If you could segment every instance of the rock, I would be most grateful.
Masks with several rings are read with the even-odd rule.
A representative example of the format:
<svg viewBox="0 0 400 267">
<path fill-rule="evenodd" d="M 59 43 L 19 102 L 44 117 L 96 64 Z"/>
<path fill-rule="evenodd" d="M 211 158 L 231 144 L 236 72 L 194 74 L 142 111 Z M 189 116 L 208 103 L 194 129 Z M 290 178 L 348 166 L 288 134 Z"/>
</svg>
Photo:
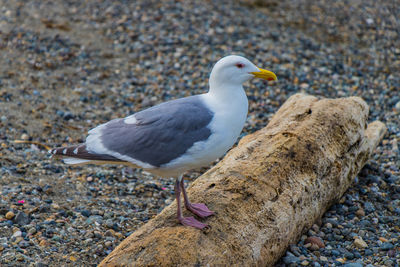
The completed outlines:
<svg viewBox="0 0 400 267">
<path fill-rule="evenodd" d="M 363 264 L 356 262 L 352 263 L 347 263 L 342 266 L 344 267 L 363 267 Z"/>
<path fill-rule="evenodd" d="M 306 260 L 305 260 L 301 262 L 301 265 L 304 266 L 308 266 L 309 264 L 310 263 Z"/>
<path fill-rule="evenodd" d="M 256 265 L 271 266 L 276 262 L 290 244 L 299 239 L 303 229 L 312 225 L 335 199 L 340 199 L 385 133 L 385 126 L 379 122 L 372 123 L 365 131 L 368 111 L 368 107 L 360 98 L 354 97 L 331 100 L 327 99 L 319 100 L 311 96 L 296 94 L 288 99 L 270 121 L 267 127 L 241 139 L 238 146 L 230 151 L 216 166 L 195 180 L 187 190 L 192 202 L 205 202 L 217 215 L 203 220 L 213 227 L 207 233 L 176 223 L 176 203 L 174 202 L 158 215 L 127 238 L 103 260 L 99 266 L 188 265 L 195 263 L 199 265 Z M 238 235 L 238 231 L 246 231 L 242 234 Z M 218 237 L 222 232 L 223 238 Z"/>
<path fill-rule="evenodd" d="M 21 140 L 29 140 L 29 136 L 25 133 L 21 135 Z"/>
<path fill-rule="evenodd" d="M 295 255 L 289 255 L 291 256 L 287 256 L 283 257 L 283 259 L 284 263 L 288 265 L 291 264 L 297 263 L 299 260 L 299 258 L 294 256 Z"/>
<path fill-rule="evenodd" d="M 365 249 L 364 254 L 365 256 L 369 256 L 373 255 L 373 251 L 369 249 Z"/>
<path fill-rule="evenodd" d="M 371 213 L 375 211 L 375 209 L 374 205 L 370 202 L 365 202 L 364 205 L 364 209 L 367 214 Z"/>
<path fill-rule="evenodd" d="M 25 225 L 29 224 L 30 223 L 30 219 L 28 215 L 21 211 L 19 212 L 18 212 L 14 220 L 14 222 L 22 226 Z"/>
<path fill-rule="evenodd" d="M 306 239 L 304 243 L 306 244 L 311 243 L 312 245 L 316 245 L 318 250 L 320 248 L 325 248 L 325 246 L 323 240 L 320 238 L 315 236 L 311 236 Z M 315 250 L 317 249 L 312 249 Z"/>
<path fill-rule="evenodd" d="M 354 245 L 358 248 L 364 248 L 368 247 L 368 244 L 360 237 L 356 238 L 354 241 Z"/>
<path fill-rule="evenodd" d="M 346 260 L 350 260 L 354 259 L 354 254 L 350 252 L 346 252 L 345 251 L 344 256 L 346 259 Z"/>
<path fill-rule="evenodd" d="M 346 259 L 344 258 L 337 258 L 336 261 L 342 263 L 343 265 L 346 261 Z"/>
<path fill-rule="evenodd" d="M 29 242 L 24 240 L 22 240 L 22 241 L 18 243 L 19 247 L 24 248 L 26 248 L 30 246 Z"/>
<path fill-rule="evenodd" d="M 396 250 L 392 249 L 390 249 L 387 253 L 388 256 L 391 257 L 395 257 L 396 255 Z"/>
<path fill-rule="evenodd" d="M 365 213 L 363 209 L 361 208 L 357 210 L 355 214 L 357 215 L 357 217 L 361 218 L 365 216 Z"/>
<path fill-rule="evenodd" d="M 32 235 L 36 233 L 37 231 L 35 227 L 33 227 L 28 230 L 28 234 Z"/>
<path fill-rule="evenodd" d="M 14 212 L 10 211 L 6 213 L 5 218 L 9 220 L 13 219 L 15 215 Z"/>
<path fill-rule="evenodd" d="M 21 237 L 22 236 L 22 232 L 18 230 L 16 231 L 15 231 L 11 237 L 13 238 L 14 236 L 14 238 Z"/>
<path fill-rule="evenodd" d="M 394 245 L 388 242 L 384 243 L 380 246 L 381 249 L 385 251 L 390 250 L 394 248 Z"/>
<path fill-rule="evenodd" d="M 105 221 L 105 225 L 109 228 L 112 228 L 114 225 L 114 223 L 112 219 L 108 219 Z"/>
<path fill-rule="evenodd" d="M 83 216 L 88 217 L 92 214 L 91 213 L 89 210 L 82 210 L 81 213 Z"/>
<path fill-rule="evenodd" d="M 383 237 L 379 237 L 379 240 L 383 242 L 388 242 L 388 240 L 387 239 Z"/>
<path fill-rule="evenodd" d="M 324 256 L 320 256 L 320 261 L 325 262 L 329 261 L 328 260 L 328 258 Z"/>
<path fill-rule="evenodd" d="M 395 104 L 395 109 L 400 110 L 400 101 Z"/>
</svg>

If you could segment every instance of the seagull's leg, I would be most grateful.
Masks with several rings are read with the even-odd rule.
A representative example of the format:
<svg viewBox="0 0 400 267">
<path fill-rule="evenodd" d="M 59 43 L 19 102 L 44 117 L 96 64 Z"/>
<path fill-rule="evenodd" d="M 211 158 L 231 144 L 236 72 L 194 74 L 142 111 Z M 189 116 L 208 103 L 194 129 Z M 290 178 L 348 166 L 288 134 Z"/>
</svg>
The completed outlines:
<svg viewBox="0 0 400 267">
<path fill-rule="evenodd" d="M 204 218 L 213 215 L 214 213 L 213 211 L 209 210 L 207 206 L 203 203 L 190 203 L 185 189 L 183 176 L 181 176 L 180 183 L 181 188 L 183 193 L 184 199 L 184 203 L 186 208 L 194 214 L 200 216 L 198 217 Z"/>
<path fill-rule="evenodd" d="M 181 190 L 181 185 L 180 187 L 182 176 L 176 179 L 175 188 L 175 192 L 177 203 L 177 218 L 180 223 L 184 225 L 194 227 L 199 229 L 203 229 L 208 227 L 208 225 L 206 224 L 204 224 L 198 221 L 193 217 L 183 217 L 182 214 L 181 202 L 180 198 Z"/>
</svg>

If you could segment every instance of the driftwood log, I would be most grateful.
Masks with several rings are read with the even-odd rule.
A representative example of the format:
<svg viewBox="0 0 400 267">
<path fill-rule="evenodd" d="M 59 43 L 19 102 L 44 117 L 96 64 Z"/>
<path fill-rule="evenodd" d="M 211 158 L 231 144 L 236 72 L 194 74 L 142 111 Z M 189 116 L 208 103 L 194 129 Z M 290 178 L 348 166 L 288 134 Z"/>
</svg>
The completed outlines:
<svg viewBox="0 0 400 267">
<path fill-rule="evenodd" d="M 377 121 L 367 125 L 368 106 L 362 99 L 355 97 L 319 100 L 315 97 L 296 93 L 277 112 L 266 127 L 242 139 L 237 147 L 231 150 L 219 164 L 194 181 L 188 190 L 189 196 L 193 202 L 205 202 L 217 215 L 204 220 L 213 227 L 206 233 L 196 229 L 179 225 L 176 220 L 176 202 L 172 203 L 157 216 L 131 235 L 103 260 L 100 266 L 270 266 L 282 256 L 289 245 L 296 242 L 304 231 L 311 227 L 333 203 L 339 200 L 368 159 L 386 131 L 385 125 Z"/>
</svg>

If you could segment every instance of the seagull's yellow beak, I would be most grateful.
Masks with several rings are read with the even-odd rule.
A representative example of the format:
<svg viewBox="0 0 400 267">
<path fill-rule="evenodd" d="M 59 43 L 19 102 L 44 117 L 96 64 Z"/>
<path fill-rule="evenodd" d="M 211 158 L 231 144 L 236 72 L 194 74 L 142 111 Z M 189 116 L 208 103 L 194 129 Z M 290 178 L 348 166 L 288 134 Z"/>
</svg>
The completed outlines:
<svg viewBox="0 0 400 267">
<path fill-rule="evenodd" d="M 264 69 L 259 68 L 259 71 L 257 72 L 249 72 L 255 76 L 255 77 L 264 79 L 269 81 L 276 80 L 277 80 L 277 76 L 272 72 Z"/>
</svg>

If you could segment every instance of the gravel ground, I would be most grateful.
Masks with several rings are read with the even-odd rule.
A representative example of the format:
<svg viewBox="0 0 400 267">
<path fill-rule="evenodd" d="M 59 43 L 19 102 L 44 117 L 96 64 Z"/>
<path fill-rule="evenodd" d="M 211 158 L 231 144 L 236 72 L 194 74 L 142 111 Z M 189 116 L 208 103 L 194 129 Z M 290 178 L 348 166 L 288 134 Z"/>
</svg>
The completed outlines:
<svg viewBox="0 0 400 267">
<path fill-rule="evenodd" d="M 365 166 L 348 192 L 297 243 L 292 245 L 277 266 L 400 266 L 400 161 L 398 144 L 400 140 L 400 6 L 396 1 L 348 0 L 310 2 L 305 0 L 229 1 L 28 1 L 0 0 L 0 256 L 0 264 L 6 266 L 95 266 L 123 239 L 162 210 L 173 198 L 173 180 L 154 177 L 147 173 L 118 166 L 67 167 L 60 162 L 48 158 L 45 145 L 56 146 L 84 141 L 87 130 L 110 119 L 127 115 L 160 102 L 206 91 L 209 72 L 212 66 L 220 57 L 233 53 L 245 56 L 261 67 L 274 70 L 280 82 L 272 85 L 259 80 L 252 81 L 247 87 L 250 104 L 249 116 L 243 135 L 264 127 L 272 115 L 287 98 L 296 92 L 304 92 L 326 97 L 361 96 L 370 104 L 370 121 L 379 119 L 386 123 L 388 132 L 371 161 Z M 188 173 L 191 178 L 197 177 L 201 172 Z M 32 141 L 32 144 L 14 142 L 14 140 Z"/>
</svg>

